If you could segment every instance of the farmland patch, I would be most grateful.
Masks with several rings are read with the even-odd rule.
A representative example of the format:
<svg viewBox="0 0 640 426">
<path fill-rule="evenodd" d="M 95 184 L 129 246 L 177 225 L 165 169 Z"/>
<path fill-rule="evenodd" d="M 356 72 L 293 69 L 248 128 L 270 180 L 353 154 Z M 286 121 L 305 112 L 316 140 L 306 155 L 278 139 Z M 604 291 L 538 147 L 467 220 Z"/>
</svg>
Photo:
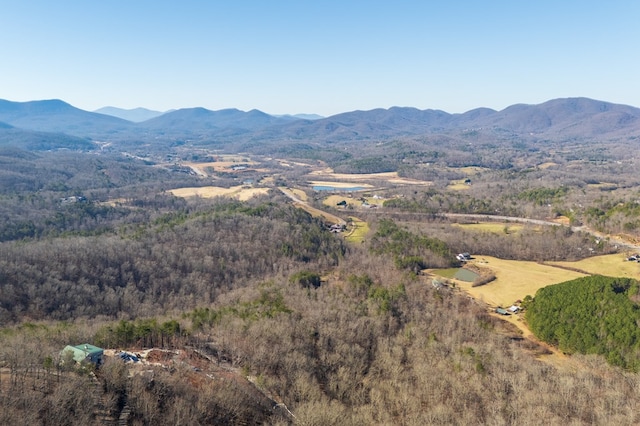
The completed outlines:
<svg viewBox="0 0 640 426">
<path fill-rule="evenodd" d="M 257 195 L 266 194 L 269 190 L 269 188 L 254 188 L 246 187 L 241 185 L 227 188 L 211 186 L 203 187 L 189 187 L 173 189 L 168 191 L 175 196 L 185 198 L 192 197 L 211 198 L 221 196 L 230 197 L 245 201 Z"/>
<path fill-rule="evenodd" d="M 521 224 L 508 223 L 502 222 L 488 222 L 484 223 L 476 223 L 464 224 L 456 223 L 451 225 L 457 227 L 464 229 L 472 231 L 489 233 L 498 234 L 515 234 L 521 231 L 525 226 Z"/>
</svg>

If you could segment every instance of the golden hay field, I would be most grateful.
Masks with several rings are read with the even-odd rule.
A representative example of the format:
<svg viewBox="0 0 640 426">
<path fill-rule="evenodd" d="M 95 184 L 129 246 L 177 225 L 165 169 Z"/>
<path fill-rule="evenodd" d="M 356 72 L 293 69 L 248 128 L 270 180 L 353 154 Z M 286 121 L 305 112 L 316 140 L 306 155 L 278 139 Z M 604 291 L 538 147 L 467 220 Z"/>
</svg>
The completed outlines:
<svg viewBox="0 0 640 426">
<path fill-rule="evenodd" d="M 432 182 L 400 177 L 399 177 L 397 172 L 372 173 L 366 174 L 354 174 L 334 173 L 332 168 L 328 168 L 321 170 L 315 170 L 308 174 L 311 176 L 331 179 L 353 181 L 361 181 L 368 180 L 366 181 L 378 180 L 394 184 L 407 185 L 432 185 Z M 351 182 L 348 186 L 354 186 Z"/>
<path fill-rule="evenodd" d="M 468 175 L 474 175 L 480 173 L 484 171 L 489 171 L 490 169 L 489 168 L 474 166 L 468 166 L 464 167 L 458 168 L 452 170 L 457 170 L 462 172 Z"/>
<path fill-rule="evenodd" d="M 237 166 L 241 164 L 245 164 L 250 166 L 258 163 L 250 160 L 243 161 L 240 157 L 235 160 L 224 159 L 227 161 L 220 161 L 201 163 L 190 162 L 186 162 L 182 163 L 183 165 L 191 168 L 196 174 L 203 176 L 208 176 L 207 169 L 211 169 L 217 172 L 228 172 L 232 171 L 232 166 Z"/>
<path fill-rule="evenodd" d="M 217 187 L 213 186 L 201 187 L 189 187 L 173 189 L 168 191 L 175 196 L 184 198 L 193 197 L 211 198 L 221 196 L 236 198 L 242 201 L 245 201 L 257 195 L 266 194 L 269 190 L 269 188 L 251 188 L 240 185 L 228 188 Z"/>
<path fill-rule="evenodd" d="M 308 198 L 307 193 L 300 189 L 292 188 L 289 190 L 299 199 L 303 201 L 308 201 Z"/>
<path fill-rule="evenodd" d="M 505 260 L 487 256 L 477 256 L 473 262 L 484 268 L 490 269 L 492 273 L 496 276 L 496 280 L 480 287 L 472 287 L 472 283 L 468 283 L 457 281 L 456 285 L 466 291 L 475 298 L 493 306 L 509 306 L 517 300 L 522 299 L 527 295 L 534 295 L 538 289 L 549 285 L 559 283 L 581 277 L 586 275 L 577 272 L 528 261 L 521 261 Z M 437 270 L 428 270 L 427 272 L 437 275 Z"/>
<path fill-rule="evenodd" d="M 465 224 L 455 223 L 451 225 L 457 227 L 467 230 L 498 234 L 512 234 L 517 233 L 523 229 L 524 225 L 515 223 L 495 222 L 487 222 L 485 223 L 475 223 Z"/>
<path fill-rule="evenodd" d="M 552 162 L 544 162 L 546 163 L 542 163 L 537 166 L 538 169 L 547 169 L 554 166 L 556 166 L 559 164 Z"/>
<path fill-rule="evenodd" d="M 349 232 L 345 234 L 345 241 L 352 243 L 361 243 L 365 240 L 365 236 L 369 233 L 369 228 L 368 223 L 357 218 L 351 216 L 351 223 Z"/>
<path fill-rule="evenodd" d="M 621 254 L 612 254 L 610 255 L 597 256 L 574 262 L 549 262 L 549 264 L 576 268 L 587 272 L 591 274 L 596 274 L 608 276 L 633 278 L 640 280 L 640 264 L 632 261 L 626 261 L 626 257 Z"/>
<path fill-rule="evenodd" d="M 538 289 L 550 285 L 559 283 L 581 277 L 587 274 L 593 274 L 640 279 L 640 264 L 630 261 L 626 261 L 624 256 L 620 254 L 596 256 L 575 262 L 549 262 L 545 264 L 540 264 L 535 262 L 523 261 L 504 260 L 488 256 L 477 256 L 473 263 L 488 269 L 496 276 L 496 280 L 480 287 L 472 287 L 470 283 L 456 281 L 456 285 L 466 291 L 472 296 L 493 306 L 508 306 L 518 299 L 522 299 L 527 295 L 534 296 Z M 426 272 L 438 275 L 438 270 L 430 270 Z M 586 274 L 578 272 L 583 270 Z M 572 270 L 562 268 L 571 268 Z"/>
<path fill-rule="evenodd" d="M 353 198 L 347 197 L 340 195 L 328 195 L 330 196 L 325 197 L 322 202 L 323 204 L 329 207 L 338 208 L 337 203 L 338 203 L 344 200 L 345 201 L 349 204 L 352 205 L 360 204 L 360 202 L 356 199 L 355 201 Z"/>
</svg>

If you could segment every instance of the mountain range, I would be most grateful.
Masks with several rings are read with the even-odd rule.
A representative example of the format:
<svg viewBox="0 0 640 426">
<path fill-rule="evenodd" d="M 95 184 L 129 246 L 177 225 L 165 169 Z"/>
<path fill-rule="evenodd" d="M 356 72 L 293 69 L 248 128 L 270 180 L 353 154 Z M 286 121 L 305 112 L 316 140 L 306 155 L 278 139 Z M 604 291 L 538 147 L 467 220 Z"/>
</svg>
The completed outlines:
<svg viewBox="0 0 640 426">
<path fill-rule="evenodd" d="M 64 139 L 61 134 L 70 136 L 69 146 L 86 147 L 87 140 L 115 142 L 131 140 L 142 141 L 173 140 L 266 142 L 287 140 L 325 142 L 380 139 L 439 134 L 458 134 L 466 132 L 502 132 L 517 137 L 563 140 L 581 139 L 616 140 L 640 137 L 640 108 L 585 98 L 562 98 L 535 105 L 516 104 L 499 111 L 487 108 L 479 108 L 460 114 L 452 114 L 439 110 L 402 107 L 347 112 L 324 118 L 306 119 L 293 116 L 273 116 L 258 110 L 244 111 L 229 109 L 214 111 L 203 108 L 178 109 L 164 113 L 142 109 L 131 110 L 103 109 L 94 112 L 84 111 L 60 100 L 48 100 L 24 102 L 0 101 L 0 144 L 7 144 L 7 139 L 16 138 L 22 132 L 26 139 L 42 138 L 48 133 L 57 133 L 56 140 Z M 130 119 L 119 118 L 115 113 Z"/>
</svg>

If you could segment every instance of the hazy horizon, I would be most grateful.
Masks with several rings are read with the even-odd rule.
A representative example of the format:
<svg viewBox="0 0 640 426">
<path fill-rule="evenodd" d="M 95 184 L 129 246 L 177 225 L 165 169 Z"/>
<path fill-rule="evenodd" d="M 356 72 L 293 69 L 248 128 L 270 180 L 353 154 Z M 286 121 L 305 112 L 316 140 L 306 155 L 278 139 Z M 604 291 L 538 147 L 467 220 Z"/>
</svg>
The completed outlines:
<svg viewBox="0 0 640 426">
<path fill-rule="evenodd" d="M 326 116 L 348 111 L 405 106 L 459 113 L 482 107 L 500 110 L 515 103 L 538 104 L 555 98 L 584 97 L 629 105 L 640 105 L 640 89 L 635 76 L 640 60 L 633 54 L 640 31 L 634 20 L 640 10 L 639 3 L 619 0 L 610 2 L 540 2 L 523 4 L 501 1 L 486 4 L 415 2 L 336 2 L 283 4 L 248 1 L 221 4 L 199 1 L 179 5 L 166 2 L 129 2 L 89 3 L 72 0 L 60 4 L 36 0 L 5 5 L 0 21 L 5 35 L 1 42 L 4 67 L 0 98 L 22 101 L 57 98 L 90 112 L 109 105 L 123 109 L 143 108 L 159 111 L 200 106 L 212 110 L 235 108 L 242 110 L 258 109 L 271 114 L 315 114 Z"/>
</svg>

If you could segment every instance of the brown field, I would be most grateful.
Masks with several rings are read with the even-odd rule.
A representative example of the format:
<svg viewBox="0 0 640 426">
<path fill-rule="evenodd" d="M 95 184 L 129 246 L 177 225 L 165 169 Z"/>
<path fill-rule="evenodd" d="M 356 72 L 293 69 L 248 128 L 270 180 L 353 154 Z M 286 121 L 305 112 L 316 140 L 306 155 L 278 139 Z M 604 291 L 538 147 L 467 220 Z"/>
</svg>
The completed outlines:
<svg viewBox="0 0 640 426">
<path fill-rule="evenodd" d="M 237 186 L 229 188 L 225 188 L 212 186 L 206 187 L 190 187 L 173 189 L 168 191 L 175 196 L 184 198 L 193 197 L 211 198 L 221 196 L 236 198 L 242 201 L 245 201 L 259 194 L 266 194 L 269 190 L 269 188 L 251 188 L 243 186 Z"/>
</svg>

